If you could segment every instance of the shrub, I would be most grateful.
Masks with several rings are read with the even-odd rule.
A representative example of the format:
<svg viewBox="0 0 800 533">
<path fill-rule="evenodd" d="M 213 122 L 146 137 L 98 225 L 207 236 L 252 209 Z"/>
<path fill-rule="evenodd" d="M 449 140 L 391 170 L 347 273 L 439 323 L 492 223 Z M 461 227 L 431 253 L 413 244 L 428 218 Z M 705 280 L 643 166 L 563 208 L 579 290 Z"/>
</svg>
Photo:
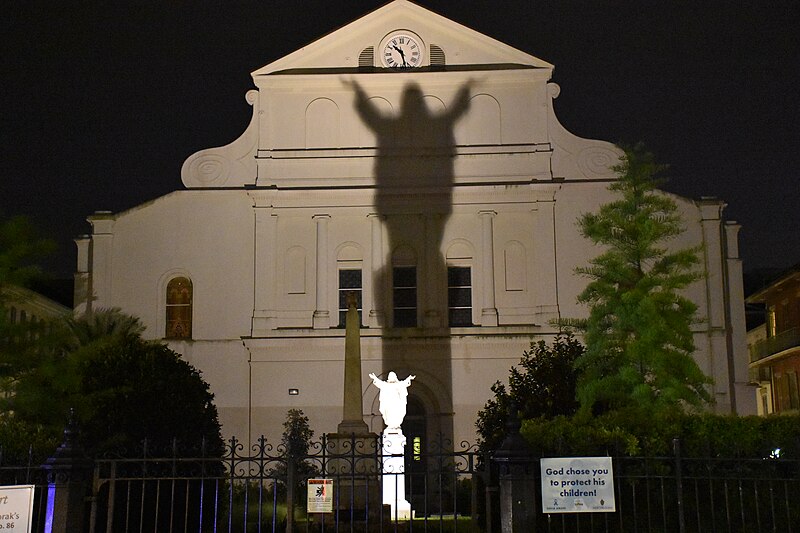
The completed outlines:
<svg viewBox="0 0 800 533">
<path fill-rule="evenodd" d="M 560 417 L 550 420 L 539 418 L 524 421 L 521 433 L 531 447 L 542 456 L 618 455 L 631 456 L 669 456 L 673 454 L 673 438 L 680 438 L 682 455 L 688 457 L 751 458 L 767 458 L 778 448 L 782 458 L 800 459 L 800 415 L 774 415 L 768 417 L 670 413 L 652 414 L 637 410 L 614 411 L 588 420 L 583 417 Z"/>
</svg>

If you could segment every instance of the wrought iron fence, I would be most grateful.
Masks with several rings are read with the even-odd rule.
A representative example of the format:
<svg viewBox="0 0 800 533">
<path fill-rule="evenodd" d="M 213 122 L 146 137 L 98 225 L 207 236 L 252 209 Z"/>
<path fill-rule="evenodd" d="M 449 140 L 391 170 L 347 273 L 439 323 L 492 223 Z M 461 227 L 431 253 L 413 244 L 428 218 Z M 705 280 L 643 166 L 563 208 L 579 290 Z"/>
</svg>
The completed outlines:
<svg viewBox="0 0 800 533">
<path fill-rule="evenodd" d="M 440 440 L 418 454 L 385 454 L 380 438 L 326 435 L 311 444 L 308 455 L 290 458 L 281 446 L 274 446 L 263 438 L 250 447 L 235 439 L 229 441 L 222 456 L 183 457 L 179 446 L 174 445 L 171 450 L 148 450 L 145 445 L 138 458 L 109 457 L 95 460 L 89 529 L 90 533 L 117 532 L 172 532 L 363 531 L 478 531 L 477 506 L 479 489 L 473 479 L 480 475 L 476 448 L 463 444 L 456 450 L 448 441 Z M 330 513 L 306 513 L 307 481 L 310 477 L 334 480 Z M 395 502 L 383 502 L 383 484 L 404 488 Z M 398 500 L 410 501 L 414 511 L 413 519 L 407 520 L 396 513 Z M 382 466 L 389 458 L 403 458 L 406 472 L 388 471 Z"/>
<path fill-rule="evenodd" d="M 28 448 L 27 454 L 23 457 L 6 456 L 2 447 L 0 447 L 0 486 L 29 485 L 35 486 L 32 526 L 32 531 L 43 531 L 46 517 L 45 503 L 47 491 L 46 473 L 41 467 L 40 462 L 34 456 L 32 447 Z"/>
<path fill-rule="evenodd" d="M 530 515 L 530 530 L 537 532 L 679 532 L 791 533 L 800 531 L 800 507 L 797 503 L 797 496 L 800 492 L 800 461 L 771 457 L 753 459 L 712 457 L 694 458 L 681 457 L 679 447 L 673 457 L 613 457 L 614 490 L 616 503 L 616 512 L 546 514 L 542 512 L 541 475 L 538 458 L 526 458 L 500 465 L 499 480 L 526 480 L 524 494 L 514 494 L 536 509 Z"/>
<path fill-rule="evenodd" d="M 222 454 L 195 453 L 190 456 L 176 442 L 167 450 L 140 449 L 137 454 L 94 459 L 90 489 L 85 494 L 89 506 L 84 532 L 147 532 L 406 531 L 502 531 L 548 532 L 800 532 L 800 507 L 795 503 L 800 490 L 800 461 L 777 456 L 758 458 L 683 457 L 678 450 L 670 457 L 614 457 L 613 461 L 615 513 L 546 514 L 542 512 L 540 459 L 532 456 L 482 458 L 474 447 L 463 443 L 456 447 L 443 439 L 413 453 L 384 453 L 381 439 L 328 435 L 310 444 L 309 454 L 292 458 L 280 446 L 274 447 L 263 438 L 251 446 L 231 438 Z M 33 532 L 43 532 L 47 511 L 48 478 L 31 454 L 12 465 L 0 461 L 0 484 L 29 484 L 37 486 Z M 334 488 L 330 513 L 306 513 L 308 478 L 332 479 Z M 383 502 L 387 484 L 409 503 L 415 514 L 409 521 L 396 513 L 398 501 Z M 513 529 L 507 519 L 508 501 L 523 508 L 531 522 L 523 529 Z M 386 469 L 387 459 L 403 459 L 404 472 Z"/>
</svg>

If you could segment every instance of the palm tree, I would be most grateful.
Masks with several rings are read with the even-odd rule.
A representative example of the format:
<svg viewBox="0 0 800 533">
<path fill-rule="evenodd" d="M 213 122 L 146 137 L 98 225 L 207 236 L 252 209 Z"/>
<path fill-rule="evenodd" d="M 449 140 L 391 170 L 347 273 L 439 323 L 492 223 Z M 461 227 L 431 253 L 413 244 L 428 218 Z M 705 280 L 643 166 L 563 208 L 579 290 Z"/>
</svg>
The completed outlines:
<svg viewBox="0 0 800 533">
<path fill-rule="evenodd" d="M 76 318 L 68 318 L 65 324 L 69 334 L 69 338 L 66 343 L 69 350 L 74 350 L 85 346 L 102 339 L 118 339 L 141 335 L 145 329 L 139 318 L 124 313 L 118 308 L 100 308 L 88 312 Z"/>
</svg>

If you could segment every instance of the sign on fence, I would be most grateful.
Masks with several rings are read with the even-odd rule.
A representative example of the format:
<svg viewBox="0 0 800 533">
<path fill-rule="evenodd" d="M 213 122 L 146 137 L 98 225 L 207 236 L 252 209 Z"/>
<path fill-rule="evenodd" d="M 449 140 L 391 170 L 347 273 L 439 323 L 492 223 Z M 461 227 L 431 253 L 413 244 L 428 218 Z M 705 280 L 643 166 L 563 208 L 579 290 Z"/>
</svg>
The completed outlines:
<svg viewBox="0 0 800 533">
<path fill-rule="evenodd" d="M 4 530 L 31 533 L 35 486 L 31 485 L 19 485 L 15 486 L 0 486 L 0 530 Z"/>
<path fill-rule="evenodd" d="M 333 512 L 333 479 L 308 479 L 307 490 L 307 513 L 328 513 Z"/>
<path fill-rule="evenodd" d="M 571 458 L 542 458 L 540 462 L 542 485 L 542 508 L 544 513 L 610 512 L 615 512 L 614 482 L 613 477 L 612 461 L 610 457 L 575 457 Z"/>
</svg>

